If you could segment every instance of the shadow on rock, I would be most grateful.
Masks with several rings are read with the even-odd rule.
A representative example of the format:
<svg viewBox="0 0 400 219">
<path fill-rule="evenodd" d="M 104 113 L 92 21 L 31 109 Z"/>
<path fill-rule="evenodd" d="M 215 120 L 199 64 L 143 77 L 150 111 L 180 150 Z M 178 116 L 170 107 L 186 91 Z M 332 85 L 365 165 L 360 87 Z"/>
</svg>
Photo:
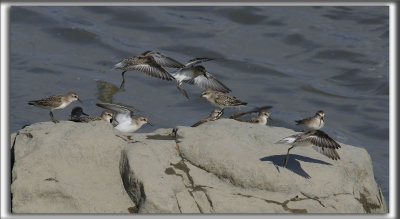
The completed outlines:
<svg viewBox="0 0 400 219">
<path fill-rule="evenodd" d="M 153 135 L 148 135 L 147 134 L 146 139 L 157 140 L 175 140 L 176 138 L 176 137 L 170 134 L 164 135 L 157 134 Z"/>
<path fill-rule="evenodd" d="M 293 154 L 289 154 L 288 162 L 286 166 L 287 169 L 305 178 L 311 178 L 311 176 L 302 168 L 300 163 L 298 160 L 306 162 L 308 162 L 327 165 L 333 165 L 324 161 L 307 157 L 299 155 Z M 283 163 L 285 159 L 286 155 L 273 155 L 275 156 L 271 156 L 260 158 L 261 161 L 270 161 L 274 164 L 278 171 L 279 173 L 279 167 L 283 167 Z"/>
</svg>

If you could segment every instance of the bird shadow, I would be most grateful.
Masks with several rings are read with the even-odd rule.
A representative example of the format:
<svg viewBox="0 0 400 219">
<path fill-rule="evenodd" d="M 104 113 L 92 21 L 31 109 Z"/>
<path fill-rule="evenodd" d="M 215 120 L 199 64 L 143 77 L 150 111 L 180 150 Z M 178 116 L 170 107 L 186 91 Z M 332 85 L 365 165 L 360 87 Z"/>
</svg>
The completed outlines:
<svg viewBox="0 0 400 219">
<path fill-rule="evenodd" d="M 314 163 L 328 165 L 333 165 L 324 161 L 307 157 L 299 155 L 293 154 L 289 154 L 288 162 L 285 168 L 303 177 L 308 179 L 312 177 L 302 168 L 300 163 L 299 161 Z M 260 161 L 271 161 L 274 165 L 278 172 L 280 172 L 279 167 L 284 168 L 283 165 L 286 155 L 275 155 L 271 156 L 260 158 Z"/>
<path fill-rule="evenodd" d="M 164 135 L 156 134 L 154 135 L 146 135 L 146 139 L 157 140 L 175 140 L 176 138 L 176 137 L 170 134 Z"/>
</svg>

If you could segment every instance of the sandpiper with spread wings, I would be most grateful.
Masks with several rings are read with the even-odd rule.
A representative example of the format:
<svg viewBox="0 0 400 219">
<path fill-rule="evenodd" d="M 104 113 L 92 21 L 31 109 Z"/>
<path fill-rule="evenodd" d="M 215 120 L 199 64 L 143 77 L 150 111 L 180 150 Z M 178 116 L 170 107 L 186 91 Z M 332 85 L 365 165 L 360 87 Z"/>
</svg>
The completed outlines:
<svg viewBox="0 0 400 219">
<path fill-rule="evenodd" d="M 50 116 L 53 122 L 57 124 L 58 121 L 54 119 L 54 117 L 52 111 L 56 109 L 62 109 L 66 107 L 74 101 L 79 100 L 77 101 L 82 102 L 79 98 L 75 92 L 68 92 L 67 94 L 63 95 L 54 95 L 38 100 L 29 101 L 28 104 L 31 105 L 50 110 Z"/>
<path fill-rule="evenodd" d="M 123 132 L 135 132 L 145 124 L 148 123 L 146 124 L 152 125 L 148 120 L 146 117 L 141 116 L 134 118 L 132 118 L 133 114 L 133 111 L 129 107 L 117 104 L 105 103 L 96 103 L 97 106 L 113 111 L 115 116 L 114 117 L 118 125 L 115 126 L 116 129 Z"/>
<path fill-rule="evenodd" d="M 223 108 L 222 110 L 220 109 L 214 109 L 211 113 L 209 117 L 206 118 L 199 121 L 190 127 L 196 127 L 202 124 L 210 121 L 214 121 L 220 118 L 224 113 Z"/>
<path fill-rule="evenodd" d="M 297 120 L 294 122 L 298 123 L 295 125 L 300 125 L 305 131 L 316 130 L 317 130 L 321 129 L 324 125 L 324 111 L 320 110 L 318 111 L 317 111 L 315 115 L 311 117 L 306 118 L 301 120 Z"/>
<path fill-rule="evenodd" d="M 125 83 L 125 79 L 124 75 L 126 71 L 131 71 L 135 70 L 137 71 L 141 71 L 153 77 L 156 77 L 161 79 L 170 81 L 175 79 L 169 72 L 164 69 L 164 67 L 177 68 L 182 68 L 184 65 L 173 59 L 164 55 L 159 52 L 149 51 L 145 51 L 140 55 L 131 57 L 123 60 L 116 64 L 115 64 L 113 68 L 123 70 L 122 75 L 123 80 L 120 87 L 122 88 Z"/>
<path fill-rule="evenodd" d="M 283 166 L 287 166 L 286 165 L 288 161 L 289 151 L 295 147 L 312 146 L 314 150 L 315 150 L 328 157 L 334 160 L 340 159 L 340 158 L 336 150 L 342 147 L 334 140 L 324 132 L 320 130 L 313 130 L 304 133 L 296 134 L 286 137 L 275 143 L 278 144 L 286 144 L 291 145 L 287 152 Z"/>
<path fill-rule="evenodd" d="M 223 109 L 229 107 L 236 107 L 245 106 L 248 104 L 245 102 L 241 101 L 235 97 L 234 96 L 230 96 L 224 93 L 216 91 L 210 90 L 207 90 L 203 91 L 200 97 L 202 97 L 206 98 L 208 102 L 209 102 L 213 105 L 221 109 Z"/>
<path fill-rule="evenodd" d="M 191 60 L 190 60 L 181 68 L 171 74 L 177 82 L 177 87 L 188 99 L 189 96 L 186 90 L 181 86 L 183 82 L 196 85 L 204 89 L 209 89 L 225 93 L 227 93 L 231 91 L 229 88 L 219 81 L 212 75 L 201 65 L 196 65 L 203 62 L 214 60 L 209 58 L 196 58 Z"/>
<path fill-rule="evenodd" d="M 71 119 L 69 120 L 76 122 L 83 122 L 100 121 L 102 120 L 111 123 L 113 116 L 113 112 L 110 110 L 104 110 L 101 115 L 101 116 L 94 117 L 90 117 L 88 114 L 84 113 L 82 107 L 74 107 L 71 112 Z M 85 115 L 88 117 L 81 117 L 81 115 Z"/>
</svg>

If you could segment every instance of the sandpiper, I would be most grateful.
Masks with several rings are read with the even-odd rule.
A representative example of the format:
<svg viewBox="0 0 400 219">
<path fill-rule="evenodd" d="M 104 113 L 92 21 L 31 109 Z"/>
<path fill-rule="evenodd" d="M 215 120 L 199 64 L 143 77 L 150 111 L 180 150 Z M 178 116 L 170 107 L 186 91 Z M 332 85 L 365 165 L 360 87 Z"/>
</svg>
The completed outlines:
<svg viewBox="0 0 400 219">
<path fill-rule="evenodd" d="M 171 58 L 167 57 L 162 54 L 158 52 L 148 51 L 144 51 L 141 55 L 128 58 L 123 60 L 116 64 L 115 64 L 113 68 L 123 70 L 122 75 L 123 80 L 121 84 L 120 88 L 123 88 L 125 83 L 125 79 L 124 75 L 126 71 L 136 70 L 137 71 L 141 71 L 151 76 L 159 78 L 170 81 L 175 79 L 170 73 L 166 71 L 163 67 L 172 67 L 179 68 L 184 66 Z"/>
<path fill-rule="evenodd" d="M 82 108 L 80 107 L 75 107 L 71 112 L 71 121 L 80 122 L 85 122 L 98 121 L 102 120 L 111 123 L 113 116 L 113 112 L 110 110 L 104 110 L 101 115 L 102 116 L 94 117 L 81 117 L 81 115 L 84 115 L 89 116 L 85 113 L 84 113 Z"/>
<path fill-rule="evenodd" d="M 214 121 L 220 118 L 224 113 L 223 108 L 222 110 L 220 109 L 214 109 L 211 113 L 209 117 L 206 118 L 199 121 L 190 127 L 196 127 L 202 124 L 210 121 Z"/>
<path fill-rule="evenodd" d="M 29 101 L 28 103 L 29 105 L 33 105 L 39 107 L 50 110 L 50 116 L 53 122 L 57 124 L 58 121 L 54 119 L 54 117 L 52 111 L 56 109 L 62 109 L 66 107 L 71 103 L 76 100 L 80 102 L 82 102 L 78 97 L 76 93 L 74 92 L 68 92 L 67 94 L 63 95 L 53 95 L 39 100 Z"/>
<path fill-rule="evenodd" d="M 267 120 L 268 118 L 272 120 L 272 119 L 268 111 L 266 110 L 261 110 L 258 115 L 257 117 L 251 118 L 244 121 L 244 122 L 260 124 L 261 125 L 265 125 L 267 124 Z M 237 118 L 234 119 L 240 121 L 242 121 Z"/>
<path fill-rule="evenodd" d="M 119 124 L 114 127 L 118 130 L 124 132 L 135 132 L 145 124 L 148 123 L 149 125 L 153 125 L 148 121 L 148 119 L 142 116 L 136 117 L 137 118 L 132 118 L 133 114 L 133 111 L 129 108 L 128 107 L 117 104 L 105 103 L 96 103 L 97 106 L 113 111 L 115 116 L 114 115 L 115 119 L 118 123 Z"/>
<path fill-rule="evenodd" d="M 334 160 L 341 159 L 335 149 L 338 149 L 342 147 L 334 140 L 324 132 L 320 130 L 314 130 L 310 131 L 286 137 L 275 143 L 278 144 L 286 144 L 291 145 L 287 152 L 283 166 L 287 166 L 286 165 L 288 161 L 289 152 L 292 148 L 302 146 L 312 146 L 315 150 L 328 157 Z"/>
<path fill-rule="evenodd" d="M 70 121 L 76 121 L 78 122 L 81 117 L 81 115 L 83 115 L 90 116 L 84 112 L 83 113 L 83 108 L 78 106 L 76 107 L 74 107 L 71 111 L 70 117 Z"/>
<path fill-rule="evenodd" d="M 222 92 L 227 93 L 231 91 L 230 89 L 215 78 L 201 65 L 195 65 L 204 62 L 214 60 L 209 58 L 197 58 L 190 60 L 181 68 L 175 72 L 171 74 L 177 82 L 177 87 L 188 99 L 189 96 L 185 89 L 184 90 L 181 86 L 183 82 L 196 85 L 204 89 L 209 89 Z"/>
<path fill-rule="evenodd" d="M 243 102 L 237 99 L 236 97 L 230 96 L 224 93 L 216 91 L 210 90 L 206 90 L 204 91 L 203 91 L 200 97 L 204 97 L 213 105 L 221 109 L 223 109 L 227 107 L 236 107 L 245 106 L 248 104 L 245 102 Z"/>
<path fill-rule="evenodd" d="M 315 115 L 311 117 L 306 118 L 301 120 L 297 120 L 294 122 L 298 123 L 295 125 L 301 125 L 302 128 L 306 131 L 314 130 L 318 130 L 322 128 L 324 125 L 324 111 L 320 110 L 318 111 L 317 111 Z"/>
</svg>

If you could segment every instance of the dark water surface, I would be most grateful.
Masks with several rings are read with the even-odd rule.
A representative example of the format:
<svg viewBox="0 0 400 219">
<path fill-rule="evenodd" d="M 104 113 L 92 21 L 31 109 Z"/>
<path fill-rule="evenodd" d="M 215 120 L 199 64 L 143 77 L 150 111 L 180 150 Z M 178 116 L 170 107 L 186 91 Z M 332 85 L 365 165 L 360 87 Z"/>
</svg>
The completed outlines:
<svg viewBox="0 0 400 219">
<path fill-rule="evenodd" d="M 270 111 L 273 118 L 269 125 L 295 128 L 294 120 L 313 115 L 317 110 L 324 109 L 326 125 L 323 130 L 340 142 L 366 148 L 371 155 L 376 179 L 383 191 L 387 204 L 389 199 L 389 7 L 312 7 L 306 6 L 298 7 L 146 7 L 12 7 L 10 13 L 11 52 L 10 57 L 10 133 L 15 132 L 25 125 L 50 120 L 48 111 L 27 105 L 28 101 L 54 94 L 62 94 L 75 90 L 84 103 L 75 102 L 65 109 L 54 111 L 55 119 L 67 120 L 73 107 L 80 105 L 91 115 L 99 115 L 103 109 L 95 106 L 95 102 L 110 102 L 128 104 L 142 111 L 138 113 L 147 116 L 154 126 L 145 126 L 138 132 L 150 132 L 158 128 L 192 124 L 209 115 L 213 107 L 204 99 L 195 99 L 201 92 L 200 88 L 184 84 L 192 98 L 188 100 L 177 90 L 174 83 L 150 77 L 141 72 L 127 72 L 125 90 L 118 90 L 121 80 L 121 71 L 111 69 L 114 64 L 126 57 L 137 55 L 146 50 L 159 51 L 181 62 L 197 57 L 221 58 L 217 61 L 204 63 L 204 67 L 232 90 L 231 94 L 250 104 L 248 108 L 264 105 L 274 105 Z M 227 117 L 236 110 L 226 110 Z"/>
</svg>

